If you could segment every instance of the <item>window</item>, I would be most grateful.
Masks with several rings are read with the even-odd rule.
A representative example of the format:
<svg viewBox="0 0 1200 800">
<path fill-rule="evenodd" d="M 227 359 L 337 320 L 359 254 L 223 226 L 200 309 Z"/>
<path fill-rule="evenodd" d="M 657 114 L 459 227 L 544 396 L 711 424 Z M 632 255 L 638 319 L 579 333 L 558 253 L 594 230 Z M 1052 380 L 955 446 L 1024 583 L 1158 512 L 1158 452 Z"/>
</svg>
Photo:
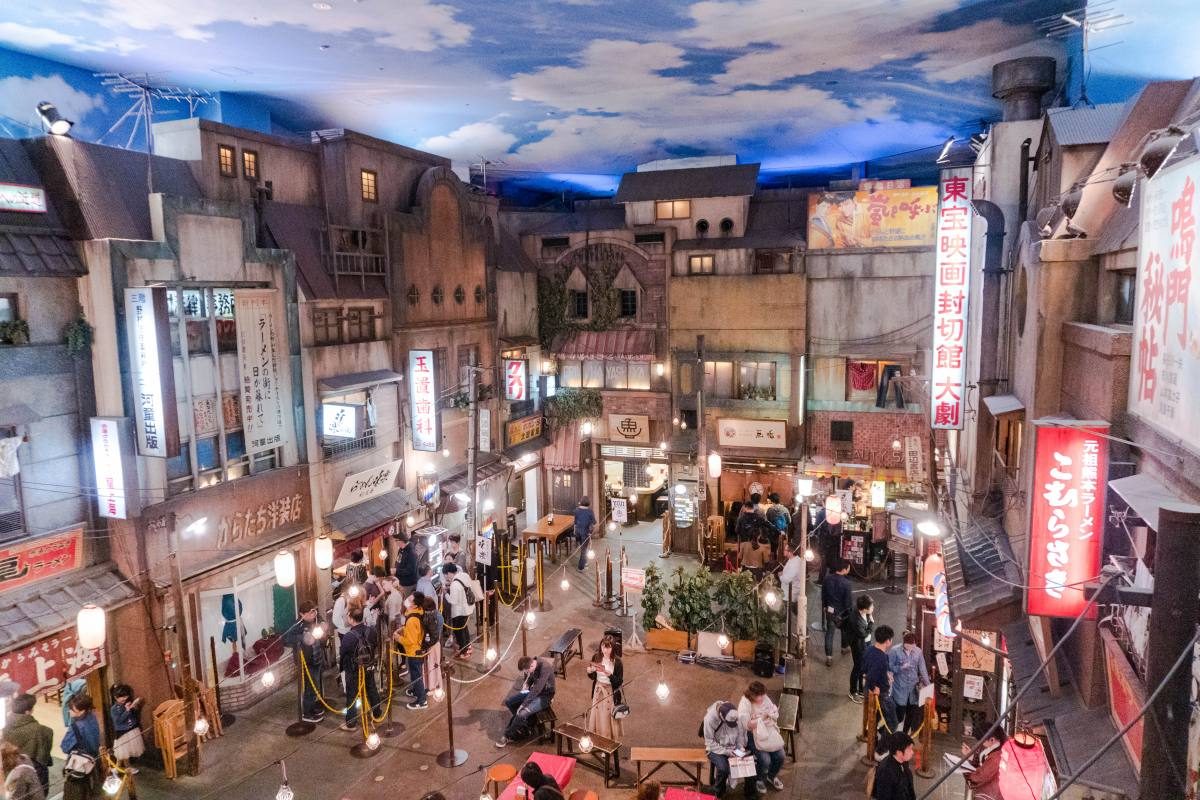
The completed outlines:
<svg viewBox="0 0 1200 800">
<path fill-rule="evenodd" d="M 706 361 L 705 365 L 704 386 L 705 396 L 716 399 L 729 399 L 735 397 L 734 374 L 734 363 L 727 361 Z"/>
<path fill-rule="evenodd" d="M 659 201 L 655 203 L 656 215 L 656 219 L 686 219 L 690 217 L 690 201 L 686 200 L 675 200 L 673 201 Z"/>
<path fill-rule="evenodd" d="M 628 372 L 626 362 L 622 361 L 607 361 L 605 364 L 605 388 L 612 389 L 624 389 L 628 388 Z"/>
<path fill-rule="evenodd" d="M 563 361 L 559 363 L 558 374 L 559 385 L 566 388 L 578 388 L 582 386 L 581 362 L 577 360 L 572 361 Z"/>
<path fill-rule="evenodd" d="M 647 473 L 647 468 L 649 465 L 649 461 L 645 459 L 637 459 L 629 458 L 622 462 L 622 474 L 624 486 L 628 489 L 637 488 L 647 488 L 649 485 Z"/>
<path fill-rule="evenodd" d="M 411 284 L 408 289 L 407 298 L 410 305 L 415 306 L 419 304 L 420 298 L 420 290 L 415 284 Z"/>
<path fill-rule="evenodd" d="M 466 293 L 463 287 L 460 285 L 454 289 L 454 299 L 457 305 L 462 305 L 465 301 L 466 297 Z"/>
<path fill-rule="evenodd" d="M 786 254 L 779 254 L 769 251 L 756 251 L 754 258 L 754 273 L 761 274 L 782 273 L 787 271 Z"/>
<path fill-rule="evenodd" d="M 314 345 L 325 345 L 341 343 L 342 339 L 340 309 L 315 309 L 313 315 Z"/>
<path fill-rule="evenodd" d="M 841 421 L 835 420 L 830 422 L 830 441 L 836 444 L 853 444 L 853 439 L 854 423 L 851 421 Z"/>
<path fill-rule="evenodd" d="M 637 361 L 633 361 L 628 363 L 628 389 L 635 389 L 646 390 L 650 389 L 650 362 Z"/>
<path fill-rule="evenodd" d="M 541 257 L 544 259 L 555 259 L 569 248 L 569 237 L 564 236 L 562 237 L 543 237 L 541 240 Z"/>
<path fill-rule="evenodd" d="M 604 384 L 604 362 L 599 360 L 587 360 L 582 363 L 582 384 L 584 388 L 602 388 Z"/>
<path fill-rule="evenodd" d="M 446 348 L 435 348 L 433 350 L 436 379 L 438 383 L 438 390 L 443 391 L 447 389 L 451 386 L 450 377 L 448 373 L 447 354 Z"/>
<path fill-rule="evenodd" d="M 20 318 L 19 316 L 18 295 L 15 293 L 4 293 L 0 295 L 0 323 L 12 322 Z"/>
<path fill-rule="evenodd" d="M 738 395 L 739 399 L 772 401 L 776 399 L 776 362 L 738 362 Z"/>
<path fill-rule="evenodd" d="M 1117 273 L 1116 294 L 1115 322 L 1133 325 L 1134 315 L 1136 296 L 1136 273 L 1132 271 Z"/>
<path fill-rule="evenodd" d="M 1024 414 L 1019 412 L 1001 414 L 995 421 L 995 450 L 1001 459 L 1008 475 L 1015 478 L 1019 469 L 1021 461 L 1021 451 Z"/>
<path fill-rule="evenodd" d="M 620 317 L 625 318 L 633 318 L 637 316 L 637 290 L 622 289 L 620 292 Z"/>
<path fill-rule="evenodd" d="M 644 233 L 635 234 L 635 243 L 640 245 L 651 244 L 663 244 L 665 241 L 665 234 L 662 232 L 648 232 Z"/>
<path fill-rule="evenodd" d="M 702 274 L 712 274 L 714 271 L 714 256 L 710 254 L 705 255 L 695 255 L 689 256 L 688 265 L 688 273 L 693 275 Z"/>
<path fill-rule="evenodd" d="M 218 163 L 220 175 L 224 177 L 235 177 L 236 173 L 235 160 L 236 152 L 233 146 L 218 144 Z"/>
<path fill-rule="evenodd" d="M 21 490 L 20 473 L 8 478 L 0 478 L 0 541 L 15 539 L 24 531 L 23 508 Z M 18 435 L 14 426 L 0 427 L 0 438 L 11 438 Z"/>
<path fill-rule="evenodd" d="M 318 433 L 324 458 L 328 459 L 352 452 L 372 449 L 376 446 L 375 433 L 376 416 L 371 389 L 324 398 L 318 410 Z"/>
<path fill-rule="evenodd" d="M 363 169 L 360 173 L 361 196 L 363 201 L 368 202 L 378 202 L 377 187 L 377 174 L 375 171 Z"/>
<path fill-rule="evenodd" d="M 349 308 L 347 316 L 348 335 L 347 342 L 365 342 L 374 340 L 374 309 L 369 307 Z"/>
<path fill-rule="evenodd" d="M 259 178 L 258 155 L 256 151 L 243 149 L 242 154 L 242 165 L 243 177 L 248 180 L 256 180 Z"/>
<path fill-rule="evenodd" d="M 432 291 L 431 298 L 434 304 L 439 306 L 442 304 L 444 297 L 444 293 L 441 286 L 437 284 Z"/>
<path fill-rule="evenodd" d="M 486 294 L 484 288 L 480 285 L 476 285 L 474 292 L 474 299 L 477 304 L 483 304 L 486 298 Z"/>
<path fill-rule="evenodd" d="M 585 319 L 589 316 L 588 301 L 588 293 L 585 291 L 579 291 L 571 290 L 569 293 L 569 303 L 568 310 L 570 318 L 581 319 Z"/>
<path fill-rule="evenodd" d="M 470 365 L 470 360 L 473 353 L 476 365 L 481 365 L 480 354 L 480 348 L 478 344 L 460 345 L 457 350 L 458 371 L 460 386 L 466 388 L 468 385 L 469 377 L 468 368 Z"/>
</svg>

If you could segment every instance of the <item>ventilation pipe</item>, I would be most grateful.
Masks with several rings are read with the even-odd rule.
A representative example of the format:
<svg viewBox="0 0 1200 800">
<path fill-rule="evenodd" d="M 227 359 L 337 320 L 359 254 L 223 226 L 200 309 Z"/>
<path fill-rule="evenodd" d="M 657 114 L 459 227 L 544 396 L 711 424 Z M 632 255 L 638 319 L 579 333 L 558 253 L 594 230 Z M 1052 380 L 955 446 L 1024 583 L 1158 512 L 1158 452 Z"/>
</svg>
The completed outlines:
<svg viewBox="0 0 1200 800">
<path fill-rule="evenodd" d="M 1000 280 L 1004 270 L 1001 264 L 1003 255 L 1003 244 L 1006 231 L 1004 215 L 1000 208 L 990 201 L 976 199 L 971 201 L 975 213 L 982 217 L 987 226 L 985 237 L 985 252 L 982 272 L 984 280 L 981 295 L 983 312 L 981 320 L 980 386 L 997 383 L 1001 372 L 997 361 L 998 357 L 1000 306 Z"/>
<path fill-rule="evenodd" d="M 1049 57 L 1024 57 L 1001 62 L 994 65 L 992 75 L 993 96 L 1001 101 L 1003 110 L 1003 121 L 1008 122 L 1037 119 L 1041 113 L 1041 97 L 1055 85 L 1056 61 Z"/>
</svg>

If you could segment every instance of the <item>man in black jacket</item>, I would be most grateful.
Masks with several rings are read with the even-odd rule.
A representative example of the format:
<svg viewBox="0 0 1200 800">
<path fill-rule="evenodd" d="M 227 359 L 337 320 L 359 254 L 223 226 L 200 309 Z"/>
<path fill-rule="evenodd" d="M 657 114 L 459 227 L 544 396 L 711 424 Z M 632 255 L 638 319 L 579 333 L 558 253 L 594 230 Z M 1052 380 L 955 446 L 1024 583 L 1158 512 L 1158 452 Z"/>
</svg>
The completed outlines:
<svg viewBox="0 0 1200 800">
<path fill-rule="evenodd" d="M 832 666 L 834 631 L 839 629 L 848 619 L 853 610 L 851 585 L 847 577 L 850 567 L 849 561 L 840 560 L 830 566 L 830 572 L 822 584 L 821 599 L 825 622 L 824 643 L 827 667 Z M 849 639 L 844 629 L 842 635 L 842 653 L 849 647 Z"/>
<path fill-rule="evenodd" d="M 863 658 L 866 647 L 873 636 L 874 629 L 873 612 L 873 600 L 867 595 L 861 595 L 856 602 L 856 613 L 852 614 L 844 629 L 845 634 L 848 638 L 853 661 L 850 676 L 850 699 L 857 703 L 863 703 Z"/>
<path fill-rule="evenodd" d="M 415 546 L 409 535 L 404 534 L 397 537 L 398 548 L 395 574 L 400 585 L 403 596 L 407 597 L 412 594 L 416 587 L 419 577 L 418 559 Z"/>
<path fill-rule="evenodd" d="M 873 800 L 915 800 L 916 796 L 910 763 L 914 754 L 913 740 L 905 733 L 896 733 L 891 735 L 888 746 L 889 754 L 876 767 L 873 787 L 871 796 Z"/>
<path fill-rule="evenodd" d="M 512 715 L 501 738 L 495 742 L 497 748 L 506 747 L 511 740 L 527 735 L 530 722 L 539 712 L 550 707 L 555 691 L 555 667 L 552 659 L 544 657 L 521 656 L 518 660 L 519 678 L 504 703 Z"/>
<path fill-rule="evenodd" d="M 343 675 L 347 698 L 343 730 L 353 730 L 358 727 L 360 711 L 367 713 L 376 713 L 381 704 L 375 677 L 378 640 L 378 629 L 365 625 L 362 606 L 354 606 L 350 612 L 351 629 L 340 640 L 339 667 Z M 369 711 L 360 708 L 357 702 L 359 695 L 360 675 L 363 682 Z"/>
<path fill-rule="evenodd" d="M 302 653 L 311 680 L 301 675 L 303 683 L 302 708 L 302 720 L 316 725 L 323 720 L 324 711 L 317 698 L 312 685 L 323 687 L 324 650 L 321 644 L 327 630 L 319 623 L 316 603 L 310 600 L 304 600 L 299 607 L 300 617 L 283 636 L 284 643 L 297 653 L 297 660 Z"/>
</svg>

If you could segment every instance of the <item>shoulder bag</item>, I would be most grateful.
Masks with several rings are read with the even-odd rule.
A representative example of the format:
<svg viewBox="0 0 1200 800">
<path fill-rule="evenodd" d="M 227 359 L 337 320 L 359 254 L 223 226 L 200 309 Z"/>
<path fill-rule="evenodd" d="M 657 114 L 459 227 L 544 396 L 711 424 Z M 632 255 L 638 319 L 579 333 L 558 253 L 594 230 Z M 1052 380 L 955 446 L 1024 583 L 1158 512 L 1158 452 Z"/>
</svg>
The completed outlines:
<svg viewBox="0 0 1200 800">
<path fill-rule="evenodd" d="M 69 778 L 81 780 L 88 779 L 95 768 L 96 757 L 81 749 L 82 735 L 77 723 L 72 723 L 71 728 L 76 738 L 76 747 L 69 753 L 64 766 L 64 775 Z"/>
</svg>

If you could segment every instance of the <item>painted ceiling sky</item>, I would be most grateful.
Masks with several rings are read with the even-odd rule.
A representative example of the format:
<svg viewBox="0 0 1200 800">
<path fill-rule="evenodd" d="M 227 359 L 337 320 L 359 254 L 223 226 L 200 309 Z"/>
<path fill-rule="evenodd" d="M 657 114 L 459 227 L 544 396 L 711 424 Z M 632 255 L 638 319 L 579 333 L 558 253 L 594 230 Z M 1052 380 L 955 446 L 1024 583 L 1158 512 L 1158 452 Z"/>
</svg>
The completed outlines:
<svg viewBox="0 0 1200 800">
<path fill-rule="evenodd" d="M 201 111 L 233 124 L 298 132 L 317 127 L 346 127 L 449 156 L 461 165 L 485 157 L 514 170 L 613 176 L 647 160 L 672 156 L 733 153 L 744 162 L 761 161 L 765 171 L 794 171 L 854 162 L 940 144 L 948 135 L 968 135 L 999 114 L 988 85 L 993 63 L 1031 53 L 1057 56 L 1078 92 L 1078 43 L 1046 39 L 1035 21 L 1079 6 L 1082 0 L 649 0 L 59 0 L 0 3 L 0 135 L 29 135 L 35 102 L 49 99 L 78 123 L 74 135 L 123 146 L 129 124 L 106 134 L 130 103 L 108 92 L 90 73 L 106 69 L 148 75 L 151 82 L 222 92 L 222 104 Z M 1096 102 L 1124 100 L 1148 79 L 1200 75 L 1200 5 L 1191 0 L 1114 0 L 1132 24 L 1094 36 L 1088 92 Z M 159 120 L 188 114 L 186 106 L 160 101 L 154 108 Z"/>
</svg>

